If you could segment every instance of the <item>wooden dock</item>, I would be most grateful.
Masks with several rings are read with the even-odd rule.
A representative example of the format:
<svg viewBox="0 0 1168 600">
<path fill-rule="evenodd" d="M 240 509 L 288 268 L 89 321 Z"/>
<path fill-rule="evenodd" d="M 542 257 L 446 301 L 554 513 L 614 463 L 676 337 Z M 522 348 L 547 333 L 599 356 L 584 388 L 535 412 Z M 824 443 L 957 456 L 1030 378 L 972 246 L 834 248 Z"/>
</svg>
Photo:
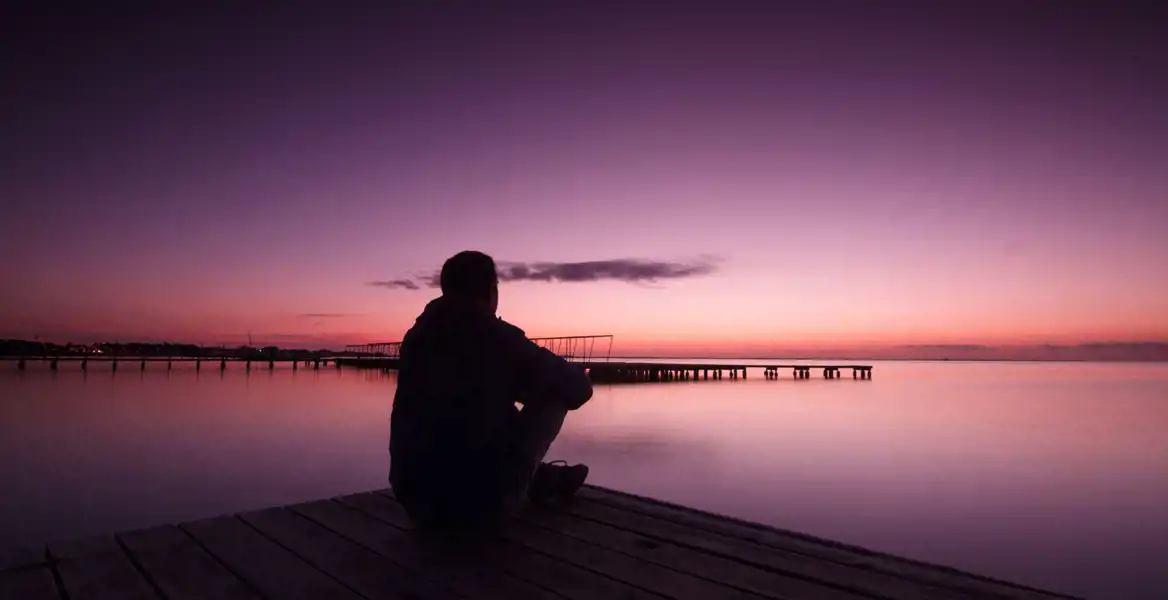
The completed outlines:
<svg viewBox="0 0 1168 600">
<path fill-rule="evenodd" d="M 851 370 L 852 379 L 871 380 L 873 366 L 858 364 L 826 364 L 818 365 L 796 364 L 751 365 L 728 363 L 620 362 L 616 361 L 596 362 L 577 361 L 588 373 L 593 382 L 600 383 L 628 383 L 742 379 L 747 378 L 748 370 L 762 370 L 765 380 L 775 380 L 780 378 L 780 373 L 790 370 L 794 379 L 810 379 L 813 370 L 819 370 L 825 379 L 839 379 L 842 370 Z M 342 357 L 334 360 L 338 366 L 351 366 L 361 368 L 374 368 L 388 371 L 397 370 L 401 359 L 394 357 Z"/>
<path fill-rule="evenodd" d="M 331 363 L 339 369 L 340 365 L 336 357 L 325 357 L 309 359 L 290 359 L 286 358 L 262 359 L 253 359 L 233 357 L 181 357 L 150 356 L 146 357 L 86 355 L 88 356 L 64 355 L 60 356 L 0 356 L 0 361 L 16 362 L 18 370 L 25 370 L 29 363 L 46 363 L 53 372 L 59 370 L 61 363 L 78 363 L 82 371 L 87 371 L 91 363 L 107 366 L 112 371 L 117 371 L 119 364 L 137 367 L 142 371 L 146 370 L 147 364 L 164 363 L 167 370 L 171 370 L 175 363 L 195 364 L 195 371 L 201 371 L 203 363 L 224 372 L 229 364 L 243 364 L 246 371 L 251 371 L 255 362 L 256 368 L 265 367 L 269 370 L 273 370 L 276 364 L 290 363 L 292 370 L 297 370 L 302 363 L 305 368 L 311 367 L 316 370 Z"/>
<path fill-rule="evenodd" d="M 456 543 L 422 537 L 412 527 L 390 491 L 384 490 L 50 545 L 42 551 L 0 555 L 0 600 L 169 599 L 403 599 L 407 598 L 524 599 L 649 599 L 896 600 L 1053 599 L 1065 596 L 596 487 L 585 487 L 576 498 L 560 507 L 527 509 L 494 541 Z"/>
<path fill-rule="evenodd" d="M 839 379 L 841 371 L 850 369 L 853 379 L 871 379 L 873 365 L 843 364 L 752 364 L 717 363 L 610 361 L 613 334 L 598 335 L 531 338 L 531 341 L 568 360 L 585 367 L 594 383 L 634 383 L 733 379 L 746 378 L 749 369 L 762 370 L 765 379 L 777 380 L 784 371 L 791 371 L 793 379 L 809 379 L 813 370 L 819 370 L 825 379 Z M 337 359 L 337 364 L 365 368 L 375 368 L 388 371 L 399 369 L 401 341 L 352 345 L 345 348 L 346 354 Z M 608 347 L 603 359 L 598 358 L 597 342 Z"/>
</svg>

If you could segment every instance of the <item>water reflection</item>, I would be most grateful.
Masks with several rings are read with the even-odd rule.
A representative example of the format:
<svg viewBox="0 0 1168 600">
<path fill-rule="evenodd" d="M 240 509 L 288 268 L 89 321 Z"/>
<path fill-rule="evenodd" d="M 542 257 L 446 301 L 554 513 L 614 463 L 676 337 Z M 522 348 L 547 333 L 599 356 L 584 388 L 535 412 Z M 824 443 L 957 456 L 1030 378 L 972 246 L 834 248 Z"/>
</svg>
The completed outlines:
<svg viewBox="0 0 1168 600">
<path fill-rule="evenodd" d="M 1168 554 L 1168 522 L 1163 507 L 1168 488 L 1168 365 L 878 363 L 873 381 L 730 380 L 599 387 L 594 400 L 571 417 L 551 456 L 589 463 L 596 483 L 732 515 L 1091 597 L 1140 598 L 1168 583 L 1161 557 Z M 388 418 L 396 376 L 375 371 L 281 368 L 265 373 L 234 368 L 207 374 L 177 363 L 173 369 L 93 370 L 2 367 L 0 414 L 0 547 L 195 518 L 370 489 L 386 485 Z"/>
</svg>

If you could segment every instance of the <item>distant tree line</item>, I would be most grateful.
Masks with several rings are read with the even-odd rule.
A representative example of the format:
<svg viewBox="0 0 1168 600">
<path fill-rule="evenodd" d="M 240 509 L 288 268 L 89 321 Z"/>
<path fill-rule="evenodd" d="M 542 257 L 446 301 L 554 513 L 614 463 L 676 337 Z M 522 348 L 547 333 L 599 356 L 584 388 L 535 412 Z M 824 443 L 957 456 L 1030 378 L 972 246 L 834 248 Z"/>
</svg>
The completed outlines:
<svg viewBox="0 0 1168 600">
<path fill-rule="evenodd" d="M 62 344 L 14 339 L 0 339 L 0 356 L 73 356 L 96 355 L 126 357 L 147 357 L 232 358 L 258 360 L 309 360 L 338 354 L 330 350 L 281 349 L 275 346 L 258 347 L 240 346 L 230 348 L 219 346 L 203 346 L 192 344 L 170 343 L 150 343 L 132 342 L 128 343 Z"/>
</svg>

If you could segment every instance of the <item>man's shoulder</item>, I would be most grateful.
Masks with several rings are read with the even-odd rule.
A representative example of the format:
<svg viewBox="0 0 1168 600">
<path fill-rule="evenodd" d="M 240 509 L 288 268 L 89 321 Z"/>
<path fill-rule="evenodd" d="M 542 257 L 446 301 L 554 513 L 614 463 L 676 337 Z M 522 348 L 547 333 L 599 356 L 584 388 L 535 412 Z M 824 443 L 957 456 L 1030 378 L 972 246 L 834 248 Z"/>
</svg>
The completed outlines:
<svg viewBox="0 0 1168 600">
<path fill-rule="evenodd" d="M 493 319 L 492 327 L 504 342 L 513 343 L 523 342 L 527 340 L 527 336 L 523 329 L 500 318 Z"/>
</svg>

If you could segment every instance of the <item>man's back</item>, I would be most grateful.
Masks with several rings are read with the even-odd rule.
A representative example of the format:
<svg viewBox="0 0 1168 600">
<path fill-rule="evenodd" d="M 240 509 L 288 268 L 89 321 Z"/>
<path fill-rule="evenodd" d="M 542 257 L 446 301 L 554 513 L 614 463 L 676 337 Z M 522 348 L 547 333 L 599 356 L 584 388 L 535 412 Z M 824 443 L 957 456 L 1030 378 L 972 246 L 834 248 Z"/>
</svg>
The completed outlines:
<svg viewBox="0 0 1168 600">
<path fill-rule="evenodd" d="M 431 302 L 403 340 L 398 384 L 393 407 L 391 449 L 402 448 L 402 452 L 394 452 L 394 467 L 408 468 L 416 463 L 445 467 L 444 460 L 456 462 L 472 458 L 496 442 L 502 425 L 515 413 L 519 393 L 514 373 L 516 337 L 523 338 L 522 332 L 496 319 L 487 318 L 461 309 L 440 298 Z"/>
<path fill-rule="evenodd" d="M 516 442 L 514 428 L 519 412 L 514 403 L 547 403 L 565 411 L 577 408 L 591 397 L 591 383 L 583 370 L 529 341 L 521 329 L 459 302 L 441 298 L 431 301 L 403 340 L 398 385 L 391 420 L 391 482 L 398 494 L 414 495 L 418 501 L 457 512 L 473 509 L 493 510 L 514 477 L 508 461 Z"/>
</svg>

